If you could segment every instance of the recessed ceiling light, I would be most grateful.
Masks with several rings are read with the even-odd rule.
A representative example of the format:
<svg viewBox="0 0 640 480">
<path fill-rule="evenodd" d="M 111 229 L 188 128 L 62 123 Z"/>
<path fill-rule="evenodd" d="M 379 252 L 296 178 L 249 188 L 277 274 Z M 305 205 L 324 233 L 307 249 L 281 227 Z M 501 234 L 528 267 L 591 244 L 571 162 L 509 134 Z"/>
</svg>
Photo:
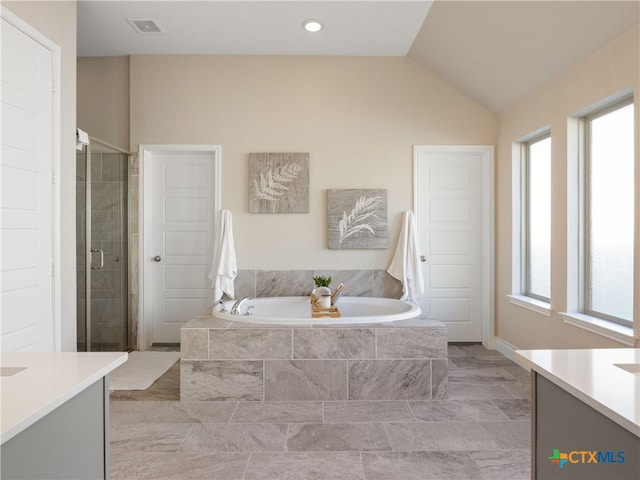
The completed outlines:
<svg viewBox="0 0 640 480">
<path fill-rule="evenodd" d="M 303 29 L 306 31 L 311 32 L 313 33 L 318 32 L 323 29 L 324 25 L 320 20 L 314 19 L 306 19 L 302 24 Z"/>
</svg>

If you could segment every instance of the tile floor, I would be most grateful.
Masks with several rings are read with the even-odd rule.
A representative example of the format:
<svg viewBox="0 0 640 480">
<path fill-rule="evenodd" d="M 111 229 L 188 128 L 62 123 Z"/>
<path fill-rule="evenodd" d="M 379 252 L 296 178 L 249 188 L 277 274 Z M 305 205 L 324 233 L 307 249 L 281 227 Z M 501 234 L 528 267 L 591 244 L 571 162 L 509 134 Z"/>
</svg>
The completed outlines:
<svg viewBox="0 0 640 480">
<path fill-rule="evenodd" d="M 179 402 L 179 365 L 173 367 L 145 392 L 112 392 L 111 397 L 111 478 L 131 480 L 153 479 L 282 480 L 395 480 L 459 479 L 470 480 L 530 479 L 530 388 L 528 372 L 496 352 L 487 350 L 480 345 L 449 345 L 449 399 L 425 401 L 394 401 L 220 402 Z"/>
</svg>

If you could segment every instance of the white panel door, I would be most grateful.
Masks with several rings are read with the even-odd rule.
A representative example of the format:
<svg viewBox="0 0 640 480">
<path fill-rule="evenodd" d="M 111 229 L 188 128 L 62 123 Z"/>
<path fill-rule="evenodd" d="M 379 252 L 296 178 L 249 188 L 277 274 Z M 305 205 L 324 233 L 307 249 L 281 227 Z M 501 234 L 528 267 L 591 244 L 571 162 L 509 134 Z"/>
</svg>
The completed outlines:
<svg viewBox="0 0 640 480">
<path fill-rule="evenodd" d="M 181 326 L 212 305 L 212 292 L 208 276 L 211 264 L 213 231 L 216 208 L 216 151 L 152 151 L 145 152 L 144 176 L 150 180 L 150 192 L 145 192 L 145 198 L 150 198 L 150 205 L 145 205 L 145 220 L 150 220 L 149 229 L 145 228 L 145 286 L 149 282 L 149 298 L 145 299 L 145 305 L 150 305 L 150 309 L 144 314 L 151 317 L 151 343 L 179 343 Z"/>
<path fill-rule="evenodd" d="M 483 220 L 491 216 L 482 210 L 489 207 L 484 201 L 483 190 L 483 163 L 487 150 L 471 150 L 467 147 L 454 148 L 416 147 L 416 210 L 425 284 L 425 292 L 420 305 L 423 311 L 448 325 L 448 341 L 474 342 L 483 340 L 483 319 L 487 320 L 487 304 L 490 300 L 491 285 L 485 285 L 490 277 L 484 269 L 490 269 L 483 259 L 488 247 Z"/>
<path fill-rule="evenodd" d="M 52 265 L 53 259 L 52 205 L 53 137 L 53 52 L 2 18 L 1 30 L 1 89 L 0 222 L 0 308 L 1 312 L 0 333 L 2 351 L 54 351 L 54 318 Z"/>
</svg>

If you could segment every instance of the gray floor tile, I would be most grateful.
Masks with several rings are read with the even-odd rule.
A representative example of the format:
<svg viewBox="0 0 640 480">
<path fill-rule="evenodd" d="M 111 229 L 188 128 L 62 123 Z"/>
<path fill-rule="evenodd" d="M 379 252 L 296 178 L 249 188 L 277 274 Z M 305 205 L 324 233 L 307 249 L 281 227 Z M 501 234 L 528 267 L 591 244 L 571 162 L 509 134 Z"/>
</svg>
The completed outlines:
<svg viewBox="0 0 640 480">
<path fill-rule="evenodd" d="M 111 393 L 111 479 L 116 480 L 182 479 L 245 480 L 426 480 L 430 479 L 515 480 L 530 478 L 530 373 L 497 352 L 485 350 L 481 345 L 449 345 L 448 398 L 435 400 L 331 401 L 179 402 L 179 365 L 175 366 L 147 391 Z"/>
<path fill-rule="evenodd" d="M 470 454 L 476 464 L 482 472 L 486 480 L 529 480 L 531 477 L 531 455 L 529 450 L 510 450 L 508 451 L 495 451 L 471 452 Z"/>
<path fill-rule="evenodd" d="M 457 383 L 473 384 L 477 385 L 516 382 L 516 379 L 505 370 L 499 367 L 492 367 L 490 368 L 450 369 L 448 373 L 449 384 L 450 386 Z"/>
<path fill-rule="evenodd" d="M 364 480 L 364 475 L 360 453 L 356 452 L 287 452 L 285 453 L 256 453 L 252 454 L 246 471 L 245 480 Z"/>
<path fill-rule="evenodd" d="M 474 480 L 483 478 L 481 472 L 467 452 L 433 452 L 417 451 L 415 452 L 363 452 L 362 457 L 366 480 Z"/>
<path fill-rule="evenodd" d="M 194 425 L 181 446 L 181 451 L 235 452 L 284 451 L 287 431 L 287 425 L 281 424 L 200 424 Z"/>
<path fill-rule="evenodd" d="M 486 349 L 482 344 L 471 344 L 467 345 L 456 345 L 462 351 L 465 356 L 486 355 L 503 356 L 499 352 Z"/>
<path fill-rule="evenodd" d="M 294 424 L 290 426 L 287 447 L 287 451 L 380 451 L 391 450 L 390 444 L 382 424 L 357 423 L 351 424 Z"/>
<path fill-rule="evenodd" d="M 493 402 L 510 420 L 526 420 L 531 418 L 531 407 L 529 399 L 494 399 Z"/>
<path fill-rule="evenodd" d="M 516 382 L 512 382 L 510 383 L 506 383 L 502 386 L 515 398 L 527 399 L 531 398 L 531 387 L 530 383 Z"/>
<path fill-rule="evenodd" d="M 324 423 L 346 423 L 369 422 L 375 423 L 384 422 L 415 422 L 415 419 L 411 412 L 406 401 L 345 401 L 341 402 L 324 402 Z"/>
<path fill-rule="evenodd" d="M 111 422 L 115 424 L 124 423 L 225 423 L 229 421 L 236 406 L 236 402 L 188 402 L 166 401 L 112 401 L 110 407 Z"/>
<path fill-rule="evenodd" d="M 531 444 L 531 426 L 530 421 L 506 421 L 502 422 L 481 422 L 480 424 L 484 430 L 488 433 L 500 449 L 506 450 L 515 449 L 529 449 Z"/>
<path fill-rule="evenodd" d="M 454 357 L 458 357 L 465 356 L 464 352 L 460 347 L 452 345 L 448 345 L 448 356 L 449 358 Z"/>
<path fill-rule="evenodd" d="M 521 383 L 531 383 L 531 372 L 522 367 L 517 365 L 508 367 L 504 367 L 504 369 Z"/>
<path fill-rule="evenodd" d="M 498 356 L 488 355 L 477 355 L 475 356 L 453 357 L 449 359 L 449 367 L 454 369 L 459 368 L 480 368 L 503 367 L 513 367 L 513 362 L 502 355 Z"/>
<path fill-rule="evenodd" d="M 113 425 L 112 423 L 110 431 L 110 442 L 112 454 L 131 451 L 146 452 L 150 451 L 159 452 L 174 452 L 178 450 L 188 434 L 191 427 L 191 424 L 133 424 Z"/>
<path fill-rule="evenodd" d="M 385 424 L 390 443 L 394 451 L 465 451 L 498 449 L 497 445 L 487 433 L 477 422 L 429 422 L 425 423 Z"/>
<path fill-rule="evenodd" d="M 110 480 L 243 480 L 250 453 L 210 453 L 206 452 L 188 453 L 181 452 L 171 453 L 149 453 L 141 454 L 136 451 L 129 454 L 118 457 L 120 461 L 111 463 Z"/>
<path fill-rule="evenodd" d="M 511 399 L 515 397 L 506 389 L 504 385 L 482 385 L 458 383 L 449 383 L 448 388 L 448 400 L 475 399 L 486 399 L 507 398 Z"/>
<path fill-rule="evenodd" d="M 323 419 L 323 406 L 322 402 L 286 402 L 239 402 L 238 406 L 231 419 L 231 423 L 309 423 L 318 422 L 322 423 Z"/>
<path fill-rule="evenodd" d="M 490 400 L 445 400 L 441 401 L 408 402 L 415 416 L 418 421 L 436 422 L 441 421 L 480 421 L 503 420 L 507 419 L 506 415 Z"/>
</svg>

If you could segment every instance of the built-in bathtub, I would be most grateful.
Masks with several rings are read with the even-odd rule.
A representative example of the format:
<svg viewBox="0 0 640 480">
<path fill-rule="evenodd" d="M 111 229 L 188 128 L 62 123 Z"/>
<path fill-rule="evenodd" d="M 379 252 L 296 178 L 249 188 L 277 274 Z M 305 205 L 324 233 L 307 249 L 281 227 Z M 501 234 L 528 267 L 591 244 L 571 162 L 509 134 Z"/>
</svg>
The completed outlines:
<svg viewBox="0 0 640 480">
<path fill-rule="evenodd" d="M 373 324 L 404 320 L 417 317 L 421 314 L 421 309 L 416 304 L 390 298 L 368 297 L 341 297 L 336 304 L 341 315 L 337 320 L 328 316 L 312 319 L 310 301 L 308 296 L 294 296 L 292 297 L 267 297 L 248 299 L 240 306 L 239 315 L 231 314 L 235 300 L 216 305 L 212 312 L 214 317 L 230 321 L 260 323 L 273 323 L 291 325 L 325 325 L 329 323 L 350 324 Z"/>
<path fill-rule="evenodd" d="M 442 399 L 447 396 L 447 333 L 445 325 L 422 315 L 416 306 L 398 300 L 367 297 L 344 297 L 337 302 L 343 317 L 311 319 L 309 297 L 271 297 L 243 302 L 239 315 L 219 312 L 220 306 L 191 320 L 181 329 L 181 400 L 201 401 L 408 400 Z M 275 314 L 276 308 L 289 309 L 289 314 Z M 235 302 L 227 302 L 225 306 L 229 311 Z M 254 316 L 245 316 L 248 307 Z"/>
</svg>

